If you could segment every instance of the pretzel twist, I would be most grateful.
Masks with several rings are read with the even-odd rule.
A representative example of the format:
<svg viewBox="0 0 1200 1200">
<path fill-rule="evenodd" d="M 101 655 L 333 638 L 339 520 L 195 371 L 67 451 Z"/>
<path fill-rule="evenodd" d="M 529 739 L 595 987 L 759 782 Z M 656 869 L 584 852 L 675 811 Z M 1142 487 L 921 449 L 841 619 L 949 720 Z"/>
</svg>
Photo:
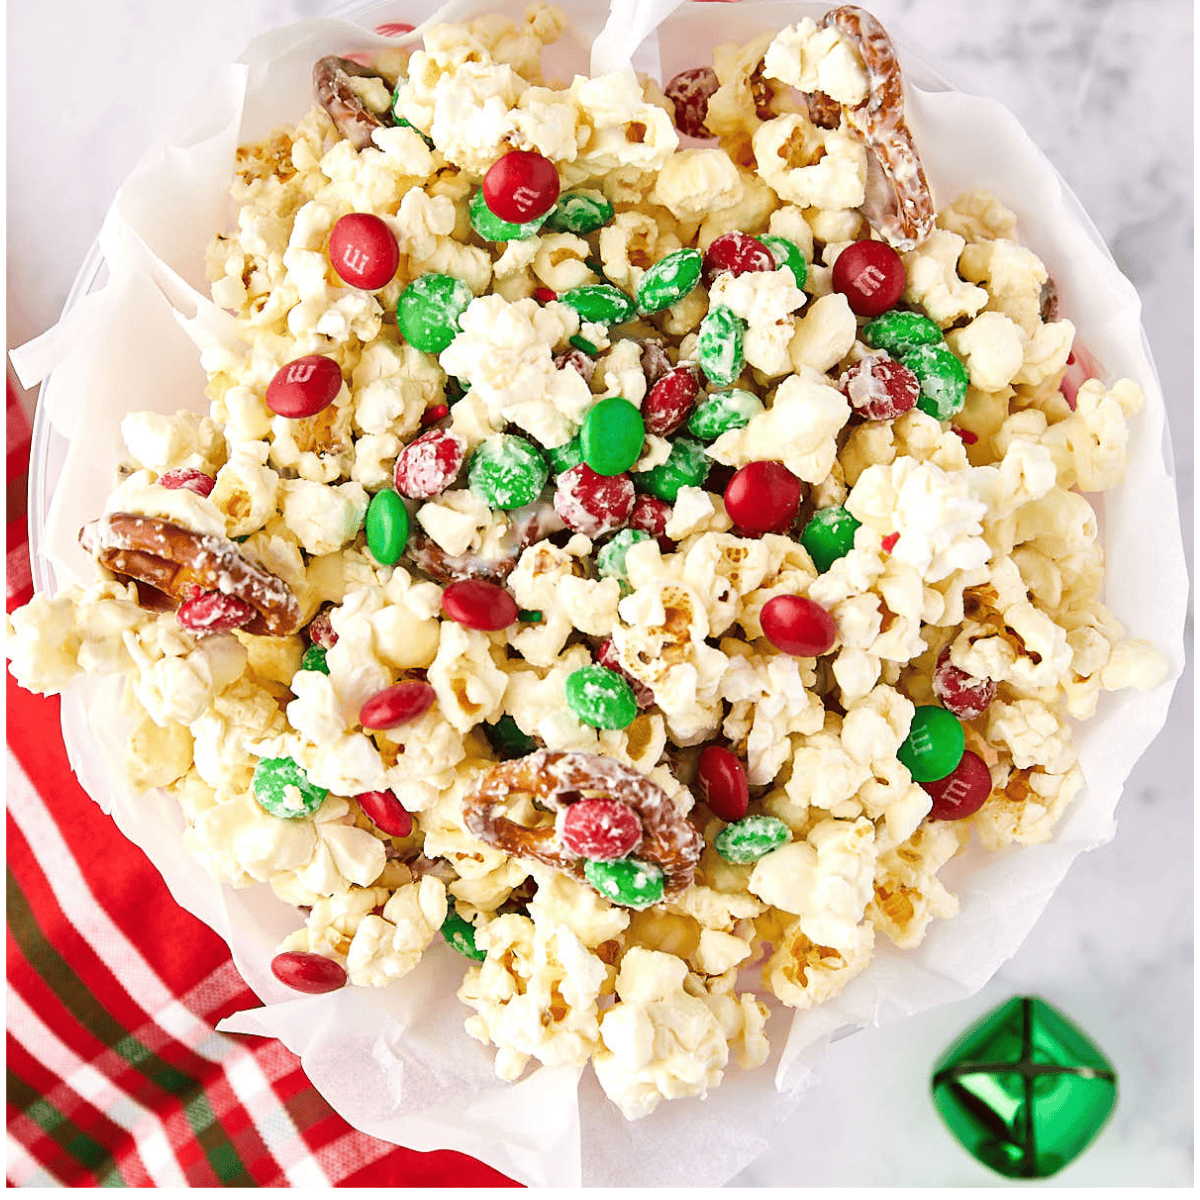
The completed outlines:
<svg viewBox="0 0 1200 1200">
<path fill-rule="evenodd" d="M 383 78 L 377 72 L 348 59 L 330 55 L 317 60 L 313 69 L 313 83 L 315 98 L 329 114 L 339 132 L 359 151 L 372 143 L 372 134 L 377 129 L 388 127 L 379 116 L 368 109 L 350 84 L 350 77 Z"/>
<path fill-rule="evenodd" d="M 868 72 L 869 96 L 854 108 L 842 106 L 846 121 L 867 147 L 869 167 L 867 198 L 862 208 L 865 217 L 897 251 L 909 251 L 925 240 L 933 230 L 936 213 L 932 194 L 905 118 L 901 70 L 891 40 L 880 22 L 864 9 L 845 4 L 826 13 L 822 23 L 833 28 L 854 45 Z"/>
<path fill-rule="evenodd" d="M 612 759 L 576 751 L 539 750 L 524 757 L 500 764 L 487 771 L 463 801 L 464 820 L 469 831 L 482 841 L 515 856 L 532 858 L 584 879 L 583 861 L 562 845 L 556 824 L 535 829 L 522 826 L 495 812 L 498 805 L 515 792 L 528 794 L 556 812 L 590 792 L 621 800 L 636 812 L 642 822 L 642 840 L 635 849 L 637 859 L 655 863 L 663 870 L 665 896 L 677 894 L 691 885 L 703 846 L 703 838 L 660 787 L 645 776 Z"/>
<path fill-rule="evenodd" d="M 162 519 L 116 512 L 85 525 L 79 535 L 81 545 L 104 568 L 160 592 L 177 606 L 191 597 L 194 591 L 219 591 L 239 597 L 255 609 L 255 616 L 242 628 L 255 635 L 286 636 L 300 627 L 301 610 L 297 597 L 278 576 L 245 558 L 236 542 L 210 534 L 198 534 Z M 162 607 L 162 603 L 146 602 L 139 598 L 144 608 Z"/>
</svg>

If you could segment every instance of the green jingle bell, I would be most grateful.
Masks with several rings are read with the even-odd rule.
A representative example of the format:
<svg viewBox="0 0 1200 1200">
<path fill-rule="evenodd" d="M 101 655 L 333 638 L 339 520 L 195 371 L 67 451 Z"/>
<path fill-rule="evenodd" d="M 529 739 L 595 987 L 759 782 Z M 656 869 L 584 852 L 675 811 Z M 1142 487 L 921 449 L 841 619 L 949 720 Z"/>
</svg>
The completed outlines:
<svg viewBox="0 0 1200 1200">
<path fill-rule="evenodd" d="M 1099 1133 L 1116 1105 L 1117 1075 L 1111 1063 L 1083 1031 L 1048 1003 L 1035 997 L 1016 997 L 993 1010 L 963 1034 L 935 1063 L 931 1082 L 933 1103 L 952 1134 L 977 1160 L 1005 1177 L 1027 1179 L 1050 1177 L 1075 1159 Z"/>
</svg>

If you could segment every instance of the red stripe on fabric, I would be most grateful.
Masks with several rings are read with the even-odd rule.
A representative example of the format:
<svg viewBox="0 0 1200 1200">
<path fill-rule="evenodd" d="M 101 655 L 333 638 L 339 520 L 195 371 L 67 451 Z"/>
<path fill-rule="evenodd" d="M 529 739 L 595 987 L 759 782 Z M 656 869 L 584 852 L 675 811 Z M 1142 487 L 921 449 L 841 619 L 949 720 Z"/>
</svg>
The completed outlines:
<svg viewBox="0 0 1200 1200">
<path fill-rule="evenodd" d="M 26 694 L 7 674 L 8 742 L 29 778 L 37 781 L 37 790 L 68 845 L 91 892 L 113 922 L 153 965 L 168 990 L 180 996 L 198 985 L 229 957 L 228 948 L 219 936 L 175 902 L 162 879 L 142 851 L 125 839 L 110 818 L 86 795 L 71 770 L 61 736 L 59 698 Z"/>
<path fill-rule="evenodd" d="M 128 1187 L 151 1187 L 155 1184 L 140 1155 L 131 1133 L 115 1123 L 72 1089 L 66 1082 L 45 1066 L 10 1032 L 7 1042 L 7 1067 L 40 1092 L 45 1101 L 106 1150 Z M 89 1175 L 66 1151 L 59 1147 L 63 1164 Z M 71 1186 L 81 1186 L 71 1182 L 60 1168 L 52 1172 Z"/>
<path fill-rule="evenodd" d="M 10 613 L 15 609 L 27 603 L 32 599 L 33 592 L 26 523 L 22 517 L 7 523 L 6 536 L 6 611 Z"/>
<path fill-rule="evenodd" d="M 463 1154 L 452 1151 L 420 1152 L 394 1146 L 385 1157 L 362 1168 L 339 1181 L 338 1187 L 423 1187 L 518 1188 L 523 1187 L 494 1169 Z"/>
</svg>

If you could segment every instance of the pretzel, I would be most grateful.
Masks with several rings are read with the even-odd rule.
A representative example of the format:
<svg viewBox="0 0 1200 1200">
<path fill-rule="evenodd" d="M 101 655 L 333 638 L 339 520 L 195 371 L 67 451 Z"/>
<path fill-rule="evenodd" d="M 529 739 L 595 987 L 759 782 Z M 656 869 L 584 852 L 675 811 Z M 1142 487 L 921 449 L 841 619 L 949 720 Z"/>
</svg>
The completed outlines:
<svg viewBox="0 0 1200 1200">
<path fill-rule="evenodd" d="M 195 589 L 205 592 L 218 590 L 241 598 L 257 613 L 242 629 L 255 635 L 286 636 L 300 628 L 301 609 L 296 596 L 279 577 L 244 557 L 236 543 L 212 534 L 201 535 L 162 519 L 116 512 L 85 525 L 78 536 L 82 546 L 102 567 L 168 597 L 172 608 L 191 598 Z M 139 603 L 148 609 L 156 606 L 144 600 L 139 586 Z"/>
<path fill-rule="evenodd" d="M 404 554 L 412 563 L 434 579 L 444 584 L 466 579 L 483 579 L 501 585 L 516 567 L 520 555 L 528 546 L 550 534 L 566 527 L 550 503 L 538 501 L 510 513 L 508 530 L 502 540 L 502 556 L 494 560 L 470 553 L 455 556 L 447 553 L 427 534 L 417 528 L 411 528 Z"/>
<path fill-rule="evenodd" d="M 612 759 L 582 752 L 538 750 L 524 757 L 502 763 L 488 770 L 463 801 L 464 820 L 469 831 L 482 841 L 515 856 L 529 857 L 584 879 L 583 861 L 568 851 L 560 840 L 556 824 L 534 829 L 519 825 L 496 812 L 496 807 L 515 792 L 527 793 L 556 812 L 590 792 L 624 801 L 641 818 L 643 837 L 636 849 L 638 859 L 655 863 L 663 870 L 665 896 L 681 893 L 691 884 L 703 845 L 703 838 L 660 787 L 645 776 Z"/>
<path fill-rule="evenodd" d="M 899 251 L 911 250 L 927 238 L 934 228 L 935 208 L 932 194 L 905 119 L 901 72 L 891 40 L 882 25 L 871 14 L 855 6 L 844 5 L 826 12 L 822 24 L 833 28 L 853 44 L 868 71 L 869 96 L 854 108 L 842 107 L 848 124 L 866 145 L 869 165 L 867 196 L 861 211 L 889 244 Z"/>
<path fill-rule="evenodd" d="M 315 97 L 328 113 L 337 129 L 358 151 L 371 145 L 373 131 L 388 126 L 379 116 L 368 109 L 350 84 L 349 77 L 382 78 L 377 72 L 348 59 L 330 55 L 321 58 L 313 66 L 313 84 Z"/>
</svg>

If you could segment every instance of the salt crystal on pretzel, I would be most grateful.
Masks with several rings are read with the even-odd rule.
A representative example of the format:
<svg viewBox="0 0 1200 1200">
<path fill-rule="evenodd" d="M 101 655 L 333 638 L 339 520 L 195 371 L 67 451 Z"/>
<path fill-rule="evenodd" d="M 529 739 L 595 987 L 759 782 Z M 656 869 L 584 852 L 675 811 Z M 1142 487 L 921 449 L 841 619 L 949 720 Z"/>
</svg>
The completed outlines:
<svg viewBox="0 0 1200 1200">
<path fill-rule="evenodd" d="M 853 107 L 841 105 L 847 123 L 866 145 L 869 165 L 866 200 L 861 209 L 874 226 L 896 250 L 912 250 L 933 231 L 936 213 L 931 191 L 905 119 L 901 72 L 890 38 L 881 24 L 871 14 L 856 6 L 844 5 L 826 12 L 822 25 L 835 28 L 855 47 L 867 70 L 869 85 L 868 97 Z M 825 122 L 832 107 L 823 96 L 818 106 Z"/>
<path fill-rule="evenodd" d="M 219 591 L 242 598 L 256 610 L 256 614 L 244 627 L 248 633 L 284 637 L 300 628 L 301 609 L 296 596 L 280 578 L 244 557 L 236 543 L 212 534 L 198 534 L 162 519 L 115 512 L 84 526 L 80 533 L 81 546 L 96 557 L 99 564 L 119 575 L 139 581 L 174 601 L 176 605 L 189 597 L 190 590 Z"/>
<path fill-rule="evenodd" d="M 464 822 L 479 840 L 518 856 L 534 858 L 583 879 L 582 861 L 562 844 L 556 824 L 534 829 L 518 825 L 495 811 L 514 792 L 530 793 L 541 803 L 557 811 L 562 808 L 565 798 L 577 799 L 586 791 L 622 800 L 637 813 L 643 825 L 643 838 L 635 849 L 639 860 L 653 862 L 663 869 L 666 896 L 678 894 L 691 884 L 703 845 L 703 838 L 656 783 L 612 759 L 584 753 L 541 750 L 490 769 L 463 800 Z"/>
</svg>

